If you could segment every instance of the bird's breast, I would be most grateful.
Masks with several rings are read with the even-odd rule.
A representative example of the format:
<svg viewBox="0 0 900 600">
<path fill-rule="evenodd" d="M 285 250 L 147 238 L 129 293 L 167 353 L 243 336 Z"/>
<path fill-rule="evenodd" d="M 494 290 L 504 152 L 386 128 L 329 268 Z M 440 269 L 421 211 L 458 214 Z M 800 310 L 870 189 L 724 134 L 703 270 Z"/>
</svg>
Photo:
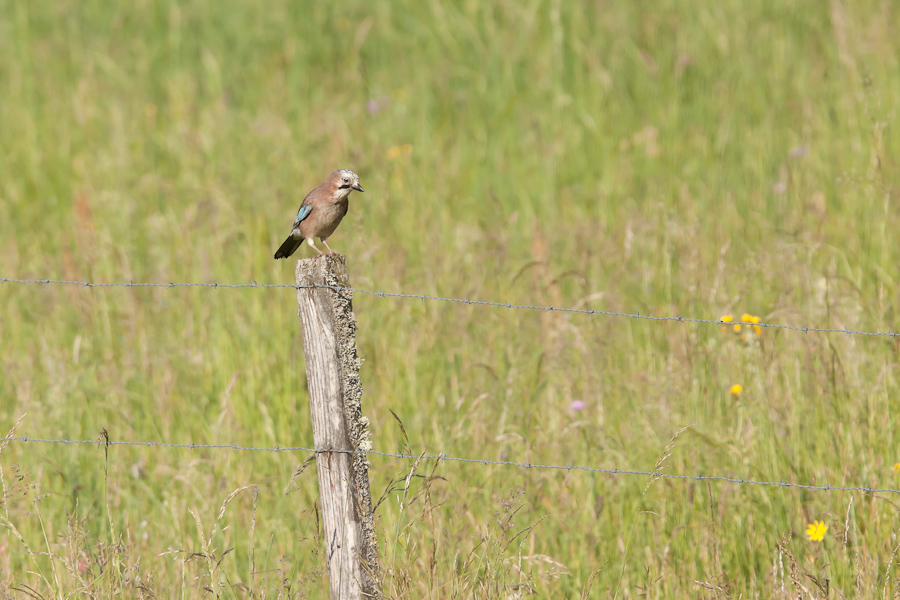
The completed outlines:
<svg viewBox="0 0 900 600">
<path fill-rule="evenodd" d="M 327 237 L 333 233 L 347 212 L 349 204 L 346 198 L 333 203 L 323 204 L 316 206 L 307 219 L 300 223 L 300 230 L 304 237 Z"/>
</svg>

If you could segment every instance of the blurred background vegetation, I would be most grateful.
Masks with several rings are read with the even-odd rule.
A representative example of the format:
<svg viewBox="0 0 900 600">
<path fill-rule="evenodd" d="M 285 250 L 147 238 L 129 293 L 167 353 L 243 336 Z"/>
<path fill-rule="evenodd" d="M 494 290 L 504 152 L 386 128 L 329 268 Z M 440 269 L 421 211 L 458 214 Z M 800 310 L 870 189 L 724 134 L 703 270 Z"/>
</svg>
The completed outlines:
<svg viewBox="0 0 900 600">
<path fill-rule="evenodd" d="M 353 285 L 364 289 L 711 319 L 748 313 L 770 323 L 885 332 L 898 330 L 897 178 L 900 9 L 890 0 L 661 2 L 516 1 L 268 2 L 144 0 L 128 3 L 0 0 L 0 276 L 93 281 L 293 282 L 294 262 L 272 260 L 303 196 L 337 167 L 356 170 L 367 193 L 352 195 L 350 214 L 329 242 L 347 257 Z M 898 339 L 717 326 L 502 309 L 356 295 L 364 399 L 376 449 L 538 463 L 705 474 L 813 484 L 899 488 Z M 448 463 L 419 465 L 402 511 L 393 482 L 409 473 L 412 463 L 372 456 L 373 496 L 386 496 L 377 513 L 386 594 L 398 598 L 638 597 L 857 597 L 894 592 L 897 498 L 889 494 L 828 492 Z M 327 597 L 313 470 L 292 478 L 305 455 L 119 447 L 61 446 L 11 442 L 0 453 L 4 494 L 0 520 L 0 592 L 13 597 L 27 586 L 46 598 L 68 595 L 187 597 Z M 93 440 L 104 427 L 113 440 L 277 446 L 312 445 L 295 293 L 270 289 L 94 289 L 6 284 L 0 287 L 0 418 L 16 435 Z M 816 519 L 829 525 L 823 541 L 809 541 L 802 532 Z"/>
</svg>

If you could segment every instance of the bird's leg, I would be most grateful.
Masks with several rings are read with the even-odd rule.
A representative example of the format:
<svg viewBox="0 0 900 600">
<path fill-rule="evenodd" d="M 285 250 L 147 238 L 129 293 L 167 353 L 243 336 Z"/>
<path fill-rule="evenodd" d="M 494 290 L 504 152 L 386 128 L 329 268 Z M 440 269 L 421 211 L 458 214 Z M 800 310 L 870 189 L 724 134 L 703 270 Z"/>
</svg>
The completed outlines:
<svg viewBox="0 0 900 600">
<path fill-rule="evenodd" d="M 337 253 L 333 251 L 327 243 L 326 238 L 321 238 L 321 240 L 322 242 L 329 251 L 330 254 L 337 254 Z"/>
<path fill-rule="evenodd" d="M 315 245 L 312 237 L 308 238 L 307 237 L 307 242 L 318 254 L 319 255 L 324 255 L 324 253 L 316 246 Z"/>
</svg>

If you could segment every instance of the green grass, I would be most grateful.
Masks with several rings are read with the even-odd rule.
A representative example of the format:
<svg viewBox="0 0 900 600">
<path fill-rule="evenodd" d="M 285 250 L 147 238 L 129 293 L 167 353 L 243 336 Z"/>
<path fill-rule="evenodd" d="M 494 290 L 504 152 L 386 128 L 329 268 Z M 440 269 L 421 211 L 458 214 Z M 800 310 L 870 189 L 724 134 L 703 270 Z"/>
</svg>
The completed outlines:
<svg viewBox="0 0 900 600">
<path fill-rule="evenodd" d="M 366 289 L 712 319 L 749 312 L 771 323 L 878 331 L 899 329 L 896 99 L 900 96 L 899 12 L 891 2 L 706 2 L 421 1 L 316 3 L 184 2 L 0 2 L 0 276 L 96 281 L 293 282 L 293 261 L 271 260 L 304 194 L 339 166 L 359 172 L 366 193 L 352 196 L 350 214 L 329 242 L 347 257 L 353 285 Z M 770 330 L 748 339 L 710 325 L 514 310 L 356 295 L 365 410 L 378 451 L 404 450 L 407 443 L 390 410 L 403 420 L 410 451 L 537 463 L 651 470 L 681 427 L 663 470 L 801 483 L 899 488 L 898 339 Z M 831 598 L 895 594 L 897 497 L 683 481 L 430 461 L 420 469 L 401 513 L 396 490 L 376 512 L 386 593 L 395 598 L 632 597 L 809 597 L 827 579 Z M 74 594 L 206 598 L 206 586 L 226 597 L 328 597 L 316 513 L 317 483 L 310 469 L 288 486 L 304 455 L 121 447 L 62 446 L 12 442 L 0 454 L 6 498 L 0 510 L 0 591 L 9 597 L 28 586 L 47 599 Z M 105 427 L 113 440 L 312 446 L 295 294 L 290 289 L 106 289 L 6 284 L 0 290 L 0 422 L 29 437 L 93 439 Z M 411 463 L 372 456 L 373 497 L 410 471 Z M 801 532 L 815 519 L 830 526 L 823 543 L 810 543 Z M 209 540 L 225 498 L 242 485 L 257 486 L 232 498 Z M 745 389 L 738 400 L 727 392 L 737 382 Z"/>
</svg>

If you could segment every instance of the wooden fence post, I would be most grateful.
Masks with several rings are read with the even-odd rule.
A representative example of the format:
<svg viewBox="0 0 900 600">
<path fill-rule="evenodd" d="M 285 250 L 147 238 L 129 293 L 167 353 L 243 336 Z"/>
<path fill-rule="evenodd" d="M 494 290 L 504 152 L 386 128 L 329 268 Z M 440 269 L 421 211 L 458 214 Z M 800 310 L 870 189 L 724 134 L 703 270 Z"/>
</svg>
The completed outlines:
<svg viewBox="0 0 900 600">
<path fill-rule="evenodd" d="M 318 452 L 316 459 L 326 555 L 329 574 L 331 600 L 355 600 L 380 596 L 376 541 L 368 476 L 368 462 L 366 453 L 348 453 L 349 450 L 371 450 L 367 418 L 362 416 L 359 368 L 362 361 L 358 356 L 355 337 L 356 319 L 352 311 L 352 292 L 316 286 L 350 287 L 345 257 L 328 255 L 298 261 L 296 277 L 314 442 Z"/>
</svg>

